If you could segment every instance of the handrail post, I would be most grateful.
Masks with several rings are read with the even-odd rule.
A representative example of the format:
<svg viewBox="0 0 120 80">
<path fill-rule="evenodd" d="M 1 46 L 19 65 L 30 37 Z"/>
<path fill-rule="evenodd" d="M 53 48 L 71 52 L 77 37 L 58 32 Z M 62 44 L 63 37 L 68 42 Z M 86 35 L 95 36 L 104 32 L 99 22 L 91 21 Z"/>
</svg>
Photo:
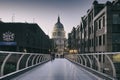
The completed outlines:
<svg viewBox="0 0 120 80">
<path fill-rule="evenodd" d="M 96 56 L 94 54 L 93 56 L 97 62 L 98 71 L 101 71 L 100 64 L 100 63 Z"/>
<path fill-rule="evenodd" d="M 90 68 L 92 68 L 92 62 L 89 56 L 90 55 L 86 55 L 86 56 L 88 59 L 90 63 Z"/>
<path fill-rule="evenodd" d="M 8 53 L 8 54 L 5 58 L 2 64 L 1 69 L 1 76 L 5 75 L 4 74 L 4 68 L 7 61 L 12 54 L 10 53 Z"/>
<path fill-rule="evenodd" d="M 105 54 L 106 58 L 108 58 L 109 61 L 113 70 L 113 77 L 116 77 L 116 70 L 112 60 L 110 58 L 107 54 Z"/>
<path fill-rule="evenodd" d="M 39 60 L 40 56 L 39 54 L 36 60 L 36 65 L 38 62 L 38 58 Z"/>
<path fill-rule="evenodd" d="M 83 60 L 80 54 L 79 56 L 81 60 L 81 64 L 83 65 Z"/>
<path fill-rule="evenodd" d="M 87 65 L 87 63 L 85 58 L 84 55 L 81 55 L 84 60 L 85 64 L 86 67 Z"/>
<path fill-rule="evenodd" d="M 32 60 L 32 65 L 34 65 L 34 61 L 37 55 L 34 55 L 33 59 Z"/>
<path fill-rule="evenodd" d="M 20 62 L 24 56 L 26 54 L 22 54 L 17 63 L 16 71 L 19 70 Z"/>
<path fill-rule="evenodd" d="M 32 55 L 31 53 L 27 59 L 26 63 L 26 67 L 28 67 L 28 63 L 30 58 Z"/>
</svg>

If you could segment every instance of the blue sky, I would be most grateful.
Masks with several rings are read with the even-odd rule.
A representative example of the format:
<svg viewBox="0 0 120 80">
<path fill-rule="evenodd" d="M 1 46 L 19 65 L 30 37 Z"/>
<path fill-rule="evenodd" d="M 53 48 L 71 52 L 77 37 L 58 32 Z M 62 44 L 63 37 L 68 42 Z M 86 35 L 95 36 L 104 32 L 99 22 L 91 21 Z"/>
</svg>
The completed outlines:
<svg viewBox="0 0 120 80">
<path fill-rule="evenodd" d="M 73 26 L 75 26 L 75 27 L 80 24 L 80 20 L 82 16 L 84 16 L 89 8 L 91 7 L 94 0 L 0 0 L 0 18 L 2 18 L 2 21 L 7 22 L 12 22 L 12 16 L 14 16 L 14 22 L 26 22 L 31 23 L 35 22 L 36 23 L 41 27 L 44 32 L 50 36 L 52 36 L 51 35 L 54 25 L 57 21 L 57 19 L 58 15 L 59 15 L 61 19 L 61 23 L 63 23 L 66 33 L 66 35 L 71 31 Z M 99 3 L 105 3 L 107 0 L 98 0 Z M 108 0 L 110 1 L 112 1 L 113 0 Z"/>
</svg>

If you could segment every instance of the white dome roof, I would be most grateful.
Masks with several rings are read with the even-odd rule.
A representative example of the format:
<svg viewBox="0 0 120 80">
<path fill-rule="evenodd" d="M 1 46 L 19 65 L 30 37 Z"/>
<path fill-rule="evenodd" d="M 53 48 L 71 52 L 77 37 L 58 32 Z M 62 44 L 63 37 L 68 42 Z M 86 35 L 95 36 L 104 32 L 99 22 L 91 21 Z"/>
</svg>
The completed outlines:
<svg viewBox="0 0 120 80">
<path fill-rule="evenodd" d="M 62 23 L 61 24 L 60 19 L 58 15 L 58 22 L 56 24 L 55 23 L 54 30 L 59 29 L 64 29 L 64 27 Z"/>
</svg>

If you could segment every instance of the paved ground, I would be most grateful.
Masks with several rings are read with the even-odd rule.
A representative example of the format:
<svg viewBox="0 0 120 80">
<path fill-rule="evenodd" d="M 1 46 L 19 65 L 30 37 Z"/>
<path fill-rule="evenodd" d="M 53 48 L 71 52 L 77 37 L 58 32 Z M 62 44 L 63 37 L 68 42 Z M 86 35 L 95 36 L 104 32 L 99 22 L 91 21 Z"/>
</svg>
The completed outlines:
<svg viewBox="0 0 120 80">
<path fill-rule="evenodd" d="M 80 67 L 76 65 L 65 59 L 56 59 L 52 61 L 51 61 L 37 67 L 36 68 L 29 71 L 11 80 L 102 80 L 97 78 L 99 77 L 97 77 L 93 76 L 95 75 L 89 74 L 87 74 L 89 73 L 85 71 Z"/>
</svg>

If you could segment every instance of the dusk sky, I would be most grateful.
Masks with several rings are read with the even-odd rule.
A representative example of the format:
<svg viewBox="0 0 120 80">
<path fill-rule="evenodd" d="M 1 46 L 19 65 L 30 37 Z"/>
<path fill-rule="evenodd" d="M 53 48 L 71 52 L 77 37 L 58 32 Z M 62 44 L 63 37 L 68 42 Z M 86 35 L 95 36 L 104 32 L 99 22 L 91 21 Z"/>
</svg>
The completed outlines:
<svg viewBox="0 0 120 80">
<path fill-rule="evenodd" d="M 12 22 L 12 16 L 14 16 L 14 22 L 24 22 L 33 23 L 33 21 L 39 25 L 43 31 L 51 37 L 51 35 L 54 25 L 57 21 L 58 14 L 60 16 L 61 22 L 64 26 L 65 32 L 66 30 L 66 35 L 71 31 L 73 26 L 75 26 L 75 27 L 80 24 L 81 17 L 85 15 L 86 14 L 88 9 L 91 7 L 94 0 L 0 0 L 0 18 L 1 18 L 3 22 Z M 98 0 L 99 3 L 104 3 L 108 0 Z M 112 1 L 114 0 L 110 0 L 108 1 Z"/>
</svg>

